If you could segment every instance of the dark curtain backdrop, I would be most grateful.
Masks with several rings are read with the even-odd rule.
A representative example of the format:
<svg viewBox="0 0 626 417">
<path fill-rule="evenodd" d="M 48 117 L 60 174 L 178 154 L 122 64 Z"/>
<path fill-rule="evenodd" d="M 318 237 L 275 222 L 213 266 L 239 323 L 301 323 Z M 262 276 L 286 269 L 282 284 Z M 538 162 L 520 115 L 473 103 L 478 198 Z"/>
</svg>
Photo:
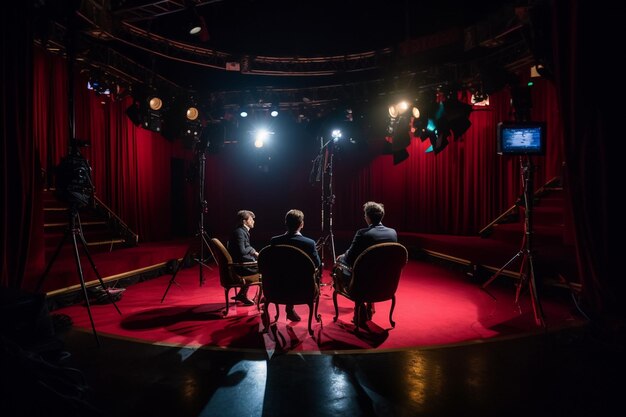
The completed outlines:
<svg viewBox="0 0 626 417">
<path fill-rule="evenodd" d="M 0 45 L 2 56 L 0 115 L 0 126 L 2 130 L 2 138 L 0 146 L 0 198 L 1 202 L 0 217 L 0 271 L 0 287 L 19 288 L 23 280 L 30 277 L 33 269 L 38 269 L 42 267 L 43 245 L 40 232 L 35 232 L 42 228 L 43 220 L 41 198 L 40 170 L 33 141 L 32 105 L 33 89 L 31 80 L 33 68 L 32 35 L 33 26 L 30 17 L 33 11 L 31 2 L 17 2 L 8 4 L 4 7 L 0 18 L 2 34 Z"/>
<path fill-rule="evenodd" d="M 612 332 L 624 341 L 624 330 L 626 282 L 623 275 L 623 266 L 616 262 L 624 255 L 618 253 L 618 231 L 622 230 L 617 224 L 617 210 L 622 206 L 620 194 L 623 185 L 617 159 L 622 157 L 616 146 L 624 134 L 616 129 L 623 117 L 618 112 L 615 97 L 616 92 L 625 90 L 618 80 L 622 78 L 621 69 L 618 65 L 598 65 L 598 45 L 609 43 L 615 39 L 614 31 L 623 24 L 623 13 L 617 13 L 612 5 L 581 0 L 574 2 L 559 0 L 553 2 L 552 15 L 554 29 L 551 33 L 554 47 L 553 56 L 554 72 L 564 121 L 566 177 L 575 229 L 574 233 L 583 288 L 583 299 L 587 311 L 596 318 L 603 318 L 601 330 Z"/>
<path fill-rule="evenodd" d="M 615 16 L 587 2 L 555 1 L 551 2 L 553 14 L 552 40 L 556 87 L 543 78 L 533 88 L 532 118 L 548 122 L 548 153 L 536 159 L 536 188 L 563 171 L 570 198 L 576 245 L 581 268 L 585 300 L 595 312 L 623 317 L 624 305 L 620 300 L 624 286 L 616 267 L 609 237 L 617 229 L 610 223 L 617 204 L 610 203 L 609 170 L 615 169 L 617 153 L 609 147 L 610 116 L 614 114 L 607 88 L 598 88 L 598 76 L 609 83 L 617 79 L 608 72 L 598 73 L 595 45 L 613 37 L 607 32 L 618 25 Z M 409 159 L 395 166 L 390 155 L 381 155 L 377 131 L 365 132 L 372 146 L 353 155 L 346 148 L 336 151 L 334 191 L 337 197 L 334 209 L 335 229 L 349 234 L 362 225 L 361 204 L 370 199 L 385 202 L 388 212 L 385 223 L 405 232 L 473 234 L 514 202 L 520 191 L 519 160 L 495 155 L 495 122 L 512 119 L 507 89 L 492 95 L 489 109 L 477 109 L 471 114 L 472 127 L 460 141 L 452 143 L 440 155 L 424 154 L 426 143 L 411 141 Z M 19 287 L 27 276 L 43 264 L 41 194 L 43 179 L 68 149 L 64 62 L 36 49 L 33 63 L 28 6 L 12 5 L 3 12 L 3 54 L 3 58 L 2 123 L 2 286 Z M 84 88 L 84 80 L 76 77 L 77 137 L 91 140 L 92 146 L 84 151 L 94 168 L 97 195 L 140 235 L 141 242 L 171 237 L 171 206 L 171 187 L 185 187 L 187 234 L 195 230 L 199 209 L 196 201 L 198 182 L 172 183 L 171 158 L 182 160 L 191 168 L 195 158 L 178 141 L 170 142 L 158 135 L 133 126 L 124 114 L 129 100 L 100 104 L 98 98 Z M 291 151 L 283 157 L 278 150 L 251 152 L 238 145 L 227 144 L 220 153 L 207 155 L 206 196 L 209 207 L 206 221 L 209 232 L 221 236 L 233 227 L 235 210 L 249 208 L 259 213 L 258 237 L 281 231 L 283 213 L 294 206 L 305 210 L 307 234 L 314 235 L 320 230 L 320 184 L 310 184 L 308 174 L 318 146 L 315 139 L 294 129 L 290 139 Z M 608 19 L 616 25 L 598 23 Z M 45 175 L 40 175 L 39 160 Z"/>
</svg>

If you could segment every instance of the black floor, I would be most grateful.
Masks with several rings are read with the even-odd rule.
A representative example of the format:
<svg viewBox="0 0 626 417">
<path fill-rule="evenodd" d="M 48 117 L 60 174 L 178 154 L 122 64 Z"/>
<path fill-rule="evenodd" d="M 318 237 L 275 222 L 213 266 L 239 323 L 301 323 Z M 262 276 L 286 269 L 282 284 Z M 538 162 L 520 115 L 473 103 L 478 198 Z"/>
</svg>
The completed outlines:
<svg viewBox="0 0 626 417">
<path fill-rule="evenodd" d="M 44 358 L 19 350 L 5 342 L 2 378 L 3 416 L 118 416 L 123 417 L 262 416 L 621 416 L 622 400 L 621 348 L 596 339 L 588 326 L 548 332 L 543 334 L 455 346 L 383 352 L 275 355 L 269 360 L 264 352 L 242 352 L 160 346 L 100 336 L 101 346 L 97 347 L 93 334 L 71 329 L 56 336 L 62 349 L 49 348 Z"/>
</svg>

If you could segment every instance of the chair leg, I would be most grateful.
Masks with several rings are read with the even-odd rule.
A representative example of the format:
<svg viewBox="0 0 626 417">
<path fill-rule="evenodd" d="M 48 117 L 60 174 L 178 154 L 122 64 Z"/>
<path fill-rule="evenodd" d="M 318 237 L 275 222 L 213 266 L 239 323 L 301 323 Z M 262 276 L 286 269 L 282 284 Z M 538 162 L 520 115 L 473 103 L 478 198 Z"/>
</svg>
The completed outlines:
<svg viewBox="0 0 626 417">
<path fill-rule="evenodd" d="M 313 336 L 313 331 L 311 326 L 312 324 L 312 319 L 313 315 L 314 307 L 312 303 L 309 303 L 308 305 L 309 309 L 308 326 L 308 331 L 311 336 Z"/>
<path fill-rule="evenodd" d="M 260 302 L 262 298 L 262 287 L 260 286 L 258 286 L 257 297 L 256 301 L 257 311 L 260 311 Z"/>
<path fill-rule="evenodd" d="M 224 289 L 225 295 L 225 303 L 226 305 L 225 310 L 223 313 L 224 318 L 228 313 L 229 311 L 229 294 L 230 288 L 226 288 Z"/>
<path fill-rule="evenodd" d="M 263 332 L 267 334 L 270 323 L 268 308 L 269 304 L 266 300 L 266 302 L 264 302 L 264 306 L 263 310 L 261 314 L 262 322 L 264 327 Z"/>
<path fill-rule="evenodd" d="M 278 322 L 279 317 L 280 315 L 280 311 L 279 304 L 274 303 L 276 310 L 275 320 L 273 321 Z"/>
<path fill-rule="evenodd" d="M 363 307 L 363 303 L 359 302 L 355 302 L 355 306 L 354 310 L 355 314 L 354 320 L 355 328 L 355 332 L 359 334 L 360 328 L 361 320 L 361 311 Z"/>
<path fill-rule="evenodd" d="M 394 294 L 392 298 L 392 303 L 391 305 L 389 319 L 393 329 L 394 327 L 395 329 L 395 323 L 393 320 L 393 313 L 395 306 L 396 301 L 395 294 Z"/>
<path fill-rule="evenodd" d="M 333 294 L 333 302 L 335 311 L 335 315 L 333 319 L 334 322 L 336 322 L 338 318 L 338 311 L 337 294 L 338 294 L 337 291 L 334 291 Z"/>
<path fill-rule="evenodd" d="M 315 317 L 317 322 L 321 322 L 321 316 L 322 315 L 318 314 L 319 300 L 319 294 L 318 294 L 314 301 L 315 311 Z"/>
</svg>

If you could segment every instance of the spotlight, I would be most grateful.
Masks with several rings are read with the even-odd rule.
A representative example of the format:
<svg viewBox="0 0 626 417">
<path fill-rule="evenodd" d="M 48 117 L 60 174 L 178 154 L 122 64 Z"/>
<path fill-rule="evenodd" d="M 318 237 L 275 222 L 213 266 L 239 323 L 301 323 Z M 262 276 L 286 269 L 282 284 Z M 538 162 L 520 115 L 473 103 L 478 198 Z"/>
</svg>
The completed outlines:
<svg viewBox="0 0 626 417">
<path fill-rule="evenodd" d="M 197 108 L 192 106 L 187 109 L 186 114 L 187 119 L 191 121 L 195 121 L 199 116 L 199 112 Z"/>
<path fill-rule="evenodd" d="M 247 111 L 243 110 L 240 113 L 240 117 L 245 118 L 249 115 L 248 114 Z"/>
<path fill-rule="evenodd" d="M 408 102 L 403 100 L 394 105 L 390 105 L 388 109 L 389 115 L 392 119 L 395 119 L 404 113 L 408 110 L 409 106 Z"/>
<path fill-rule="evenodd" d="M 190 26 L 189 33 L 191 35 L 195 35 L 199 33 L 202 29 L 201 24 L 199 20 L 195 20 Z"/>
<path fill-rule="evenodd" d="M 473 107 L 469 104 L 463 103 L 455 97 L 447 99 L 444 103 L 444 116 L 447 122 L 447 128 L 453 132 L 455 141 L 457 139 L 467 131 L 471 125 L 469 117 Z"/>
<path fill-rule="evenodd" d="M 271 117 L 277 117 L 278 115 L 278 111 L 275 109 L 270 112 Z"/>
<path fill-rule="evenodd" d="M 206 27 L 206 23 L 203 17 L 199 15 L 195 7 L 196 6 L 191 5 L 188 10 L 189 14 L 189 19 L 188 32 L 190 35 L 199 36 L 203 42 L 208 40 L 208 31 Z"/>
<path fill-rule="evenodd" d="M 260 148 L 264 146 L 267 139 L 268 140 L 270 136 L 270 135 L 274 133 L 274 132 L 269 131 L 266 129 L 262 128 L 254 132 L 254 145 L 256 148 Z"/>
<path fill-rule="evenodd" d="M 332 129 L 331 135 L 333 139 L 335 142 L 339 140 L 342 136 L 342 131 L 339 129 L 334 129 L 333 131 Z"/>
<path fill-rule="evenodd" d="M 162 108 L 163 104 L 162 100 L 158 97 L 156 96 L 152 96 L 148 101 L 150 109 L 156 111 L 160 110 Z"/>
<path fill-rule="evenodd" d="M 395 105 L 390 105 L 388 108 L 388 112 L 390 117 L 393 119 L 397 118 L 399 116 L 399 112 Z"/>
</svg>

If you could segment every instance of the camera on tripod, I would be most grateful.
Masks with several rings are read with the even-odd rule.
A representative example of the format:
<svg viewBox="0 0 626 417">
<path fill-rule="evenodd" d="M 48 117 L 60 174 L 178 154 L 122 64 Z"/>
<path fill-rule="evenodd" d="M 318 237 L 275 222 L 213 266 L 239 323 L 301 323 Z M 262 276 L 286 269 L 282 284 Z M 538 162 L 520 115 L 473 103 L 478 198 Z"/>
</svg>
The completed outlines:
<svg viewBox="0 0 626 417">
<path fill-rule="evenodd" d="M 80 152 L 80 148 L 89 146 L 89 142 L 73 139 L 70 142 L 70 149 L 69 154 L 62 159 L 56 170 L 56 195 L 63 201 L 75 208 L 81 208 L 87 206 L 92 201 L 93 197 L 94 188 L 91 177 L 91 168 L 88 161 L 84 158 Z"/>
</svg>

